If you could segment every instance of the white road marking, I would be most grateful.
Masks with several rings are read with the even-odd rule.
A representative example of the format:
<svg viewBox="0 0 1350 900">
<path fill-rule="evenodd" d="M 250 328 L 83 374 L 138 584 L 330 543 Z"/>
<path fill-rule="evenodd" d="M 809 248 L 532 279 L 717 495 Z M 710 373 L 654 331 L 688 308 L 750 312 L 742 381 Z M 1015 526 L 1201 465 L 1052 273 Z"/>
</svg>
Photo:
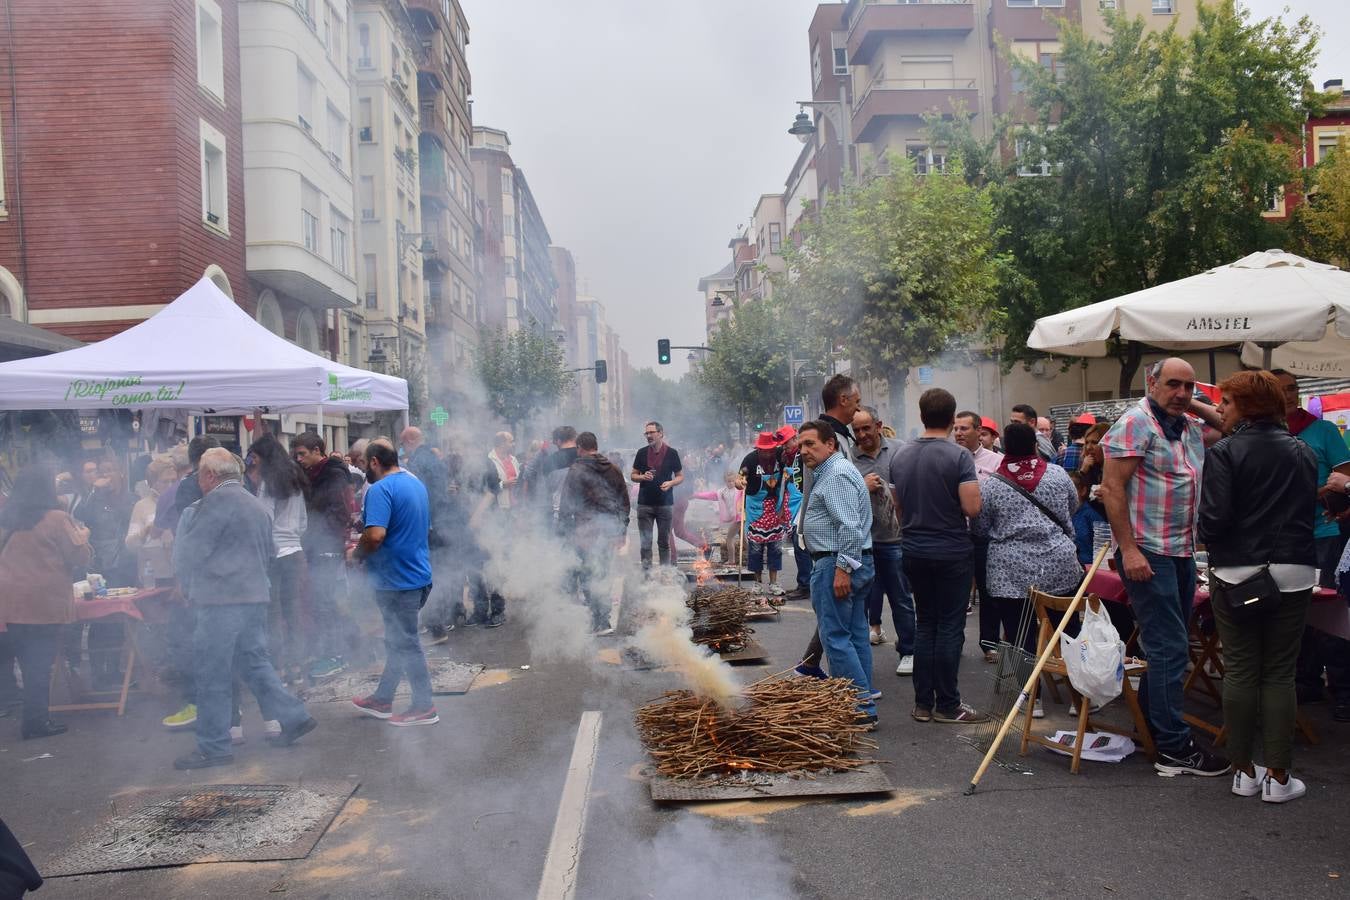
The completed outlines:
<svg viewBox="0 0 1350 900">
<path fill-rule="evenodd" d="M 536 900 L 571 900 L 575 894 L 592 778 L 597 754 L 602 717 L 600 711 L 587 711 L 582 714 L 561 798 Z"/>
</svg>

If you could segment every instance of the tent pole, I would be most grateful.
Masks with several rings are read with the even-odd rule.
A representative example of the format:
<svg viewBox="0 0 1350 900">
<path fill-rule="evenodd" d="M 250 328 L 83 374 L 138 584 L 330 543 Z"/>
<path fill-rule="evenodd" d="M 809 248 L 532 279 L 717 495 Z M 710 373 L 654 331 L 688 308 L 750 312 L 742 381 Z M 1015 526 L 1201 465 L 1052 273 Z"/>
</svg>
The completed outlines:
<svg viewBox="0 0 1350 900">
<path fill-rule="evenodd" d="M 1263 354 L 1263 369 L 1268 371 L 1272 368 L 1273 345 L 1268 342 L 1262 344 Z"/>
<path fill-rule="evenodd" d="M 325 447 L 329 447 L 324 435 L 323 418 L 323 405 L 321 402 L 317 408 L 317 431 L 319 436 Z"/>
</svg>

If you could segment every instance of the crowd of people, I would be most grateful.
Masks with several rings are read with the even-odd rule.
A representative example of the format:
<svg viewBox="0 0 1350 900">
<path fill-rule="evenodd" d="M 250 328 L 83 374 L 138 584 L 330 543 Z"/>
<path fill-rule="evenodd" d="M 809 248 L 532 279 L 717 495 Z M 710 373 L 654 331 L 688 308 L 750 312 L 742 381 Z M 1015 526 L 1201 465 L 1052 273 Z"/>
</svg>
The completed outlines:
<svg viewBox="0 0 1350 900">
<path fill-rule="evenodd" d="M 826 382 L 817 420 L 756 435 L 751 447 L 708 446 L 681 455 L 653 420 L 632 459 L 601 450 L 596 434 L 561 425 L 517 458 L 513 433 L 496 432 L 490 448 L 434 448 L 416 426 L 330 454 L 319 434 L 257 437 L 242 460 L 205 436 L 124 470 L 115 460 L 87 461 L 76 475 L 25 469 L 0 513 L 0 701 L 16 702 L 15 659 L 23 679 L 21 736 L 48 737 L 65 730 L 48 713 L 51 667 L 60 664 L 104 687 L 122 682 L 120 626 L 77 623 L 71 582 L 97 572 L 110 587 L 175 584 L 183 597 L 166 630 L 163 672 L 182 700 L 163 725 L 197 732 L 197 748 L 176 762 L 182 769 L 224 764 L 243 740 L 241 687 L 255 694 L 269 742 L 289 745 L 316 726 L 296 692 L 365 658 L 353 604 L 358 594 L 374 601 L 384 625 L 384 671 L 375 692 L 352 700 L 360 711 L 401 726 L 437 723 L 423 642 L 440 644 L 455 627 L 503 625 L 508 602 L 488 563 L 503 545 L 541 529 L 573 554 L 566 592 L 588 610 L 592 634 L 611 635 L 612 568 L 636 520 L 642 571 L 676 563 L 678 540 L 747 572 L 769 592 L 811 601 L 818 625 L 795 671 L 805 677 L 848 677 L 858 686 L 860 721 L 874 726 L 882 692 L 873 681 L 873 647 L 893 643 L 897 675 L 912 678 L 913 721 L 971 725 L 988 719 L 961 694 L 960 672 L 967 620 L 978 602 L 978 638 L 985 661 L 997 663 L 1000 647 L 1037 651 L 1030 593 L 1073 594 L 1097 548 L 1111 539 L 1128 604 L 1107 604 L 1120 632 L 1137 632 L 1149 668 L 1139 692 L 1163 774 L 1233 775 L 1233 792 L 1283 803 L 1306 790 L 1289 772 L 1296 705 L 1331 690 L 1337 720 L 1350 722 L 1350 644 L 1305 627 L 1314 586 L 1339 587 L 1350 565 L 1341 523 L 1350 508 L 1350 452 L 1338 428 L 1300 409 L 1297 380 L 1283 372 L 1241 371 L 1221 383 L 1217 408 L 1200 392 L 1190 365 L 1172 358 L 1148 369 L 1146 396 L 1111 423 L 1080 414 L 1061 437 L 1051 420 L 1024 403 L 1012 406 L 1003 425 L 934 387 L 919 398 L 920 433 L 902 442 L 847 375 Z M 1196 741 L 1182 709 L 1191 614 L 1200 560 L 1226 655 L 1223 697 L 1228 759 Z M 720 536 L 690 529 L 685 517 L 692 501 L 713 503 Z M 409 708 L 395 712 L 394 695 L 404 678 L 412 689 Z M 786 550 L 794 555 L 796 585 L 780 584 Z"/>
</svg>

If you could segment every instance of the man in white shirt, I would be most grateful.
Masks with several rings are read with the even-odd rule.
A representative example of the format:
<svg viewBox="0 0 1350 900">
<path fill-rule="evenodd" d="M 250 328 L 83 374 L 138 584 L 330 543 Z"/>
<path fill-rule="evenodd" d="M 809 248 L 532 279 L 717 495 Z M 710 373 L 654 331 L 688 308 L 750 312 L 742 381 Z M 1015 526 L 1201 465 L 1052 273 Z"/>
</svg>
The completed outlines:
<svg viewBox="0 0 1350 900">
<path fill-rule="evenodd" d="M 980 644 L 987 662 L 996 662 L 998 658 L 994 649 L 998 642 L 1000 622 L 997 606 L 988 596 L 986 578 L 988 546 L 987 538 L 971 537 L 974 545 L 973 560 L 976 587 L 980 600 Z M 1003 460 L 1003 454 L 987 449 L 980 439 L 982 419 L 978 413 L 969 410 L 959 412 L 956 416 L 953 431 L 953 439 L 972 453 L 978 478 L 982 481 L 998 469 Z"/>
</svg>

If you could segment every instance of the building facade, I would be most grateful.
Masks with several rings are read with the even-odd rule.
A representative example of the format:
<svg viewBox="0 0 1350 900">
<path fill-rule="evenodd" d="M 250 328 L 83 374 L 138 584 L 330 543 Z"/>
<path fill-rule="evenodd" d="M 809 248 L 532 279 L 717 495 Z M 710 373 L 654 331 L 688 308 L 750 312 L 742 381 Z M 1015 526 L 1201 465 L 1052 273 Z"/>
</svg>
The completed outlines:
<svg viewBox="0 0 1350 900">
<path fill-rule="evenodd" d="M 472 88 L 467 58 L 469 28 L 458 0 L 405 0 L 419 41 L 416 49 L 420 132 L 418 136 L 423 260 L 423 282 L 429 392 L 438 404 L 455 404 L 469 392 L 480 321 L 477 298 L 475 193 L 469 159 L 472 125 L 469 98 Z"/>
<path fill-rule="evenodd" d="M 240 46 L 246 213 L 246 260 L 258 321 L 274 333 L 294 341 L 306 350 L 357 365 L 351 340 L 357 298 L 355 260 L 353 159 L 350 120 L 352 95 L 347 54 L 348 4 L 321 0 L 295 3 L 276 0 L 239 0 Z"/>
<path fill-rule="evenodd" d="M 237 5 L 209 0 L 144 0 L 138 3 L 55 5 L 37 0 L 10 0 L 0 26 L 0 55 L 10 76 L 0 81 L 0 305 L 10 317 L 84 341 L 103 339 L 146 319 L 207 274 L 251 314 L 255 309 L 245 270 L 245 202 Z M 72 73 L 78 73 L 80 89 L 72 87 Z"/>
<path fill-rule="evenodd" d="M 366 329 L 357 356 L 364 355 L 366 366 L 407 377 L 411 395 L 426 395 L 423 253 L 435 252 L 422 233 L 419 167 L 419 117 L 417 52 L 421 45 L 406 5 L 398 0 L 358 0 L 353 4 L 351 51 L 355 58 L 357 207 L 360 211 L 357 232 L 357 285 Z"/>
<path fill-rule="evenodd" d="M 509 135 L 500 129 L 474 127 L 471 158 L 476 188 L 486 207 L 483 259 L 479 298 L 485 323 L 511 331 L 526 327 L 549 333 L 556 329 L 556 290 L 548 231 L 523 172 L 512 162 Z"/>
</svg>

